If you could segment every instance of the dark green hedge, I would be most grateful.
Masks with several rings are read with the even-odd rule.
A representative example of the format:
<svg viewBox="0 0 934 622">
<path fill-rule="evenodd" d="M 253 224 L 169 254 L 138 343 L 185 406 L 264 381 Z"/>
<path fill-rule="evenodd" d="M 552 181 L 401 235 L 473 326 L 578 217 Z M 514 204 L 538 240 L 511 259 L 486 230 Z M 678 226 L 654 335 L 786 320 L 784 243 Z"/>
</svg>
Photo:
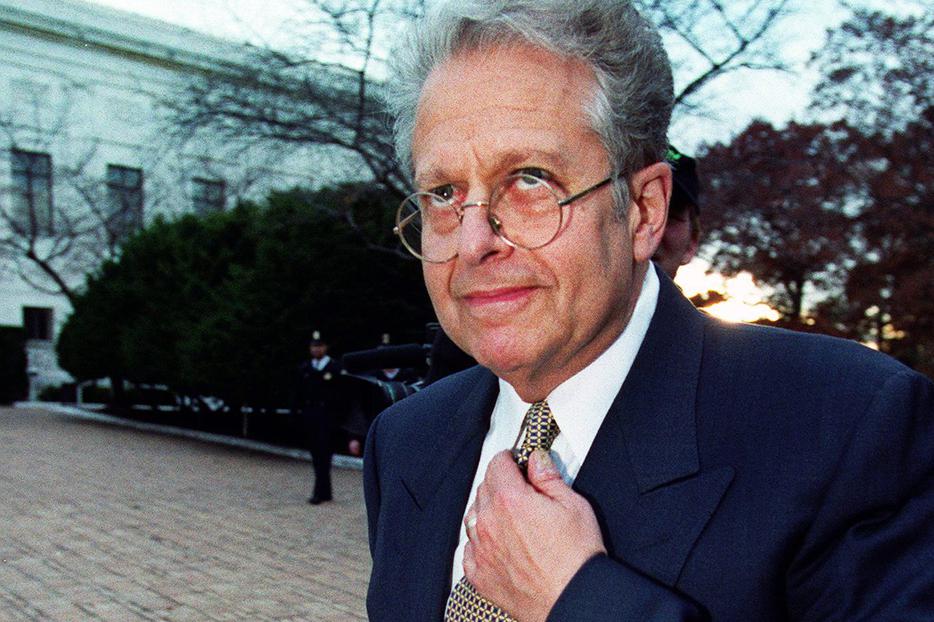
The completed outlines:
<svg viewBox="0 0 934 622">
<path fill-rule="evenodd" d="M 242 205 L 233 210 L 201 218 L 190 215 L 171 221 L 157 221 L 125 244 L 118 261 L 108 262 L 89 278 L 86 291 L 79 296 L 58 340 L 59 363 L 78 380 L 106 377 L 138 383 L 167 385 L 178 394 L 216 396 L 233 406 L 274 407 L 288 404 L 298 362 L 307 355 L 307 343 L 314 330 L 323 331 L 335 354 L 377 346 L 381 333 L 391 333 L 396 343 L 424 339 L 424 325 L 434 317 L 424 289 L 419 263 L 400 252 L 390 230 L 394 200 L 371 190 L 351 186 L 314 192 L 300 191 L 273 194 L 263 205 Z"/>
</svg>

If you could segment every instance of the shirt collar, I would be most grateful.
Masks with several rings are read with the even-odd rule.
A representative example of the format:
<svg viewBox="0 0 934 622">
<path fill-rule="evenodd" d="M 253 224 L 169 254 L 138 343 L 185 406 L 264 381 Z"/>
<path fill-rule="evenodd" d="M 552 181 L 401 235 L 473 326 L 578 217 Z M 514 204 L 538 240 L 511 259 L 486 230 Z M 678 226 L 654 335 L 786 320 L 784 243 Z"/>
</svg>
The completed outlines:
<svg viewBox="0 0 934 622">
<path fill-rule="evenodd" d="M 646 334 L 657 305 L 660 286 L 658 276 L 650 262 L 632 316 L 623 331 L 613 344 L 588 366 L 555 388 L 546 398 L 561 431 L 575 454 L 581 461 L 585 458 L 608 411 L 627 376 Z M 530 405 L 522 400 L 511 386 L 499 378 L 500 398 L 508 412 L 518 413 L 520 423 Z"/>
</svg>

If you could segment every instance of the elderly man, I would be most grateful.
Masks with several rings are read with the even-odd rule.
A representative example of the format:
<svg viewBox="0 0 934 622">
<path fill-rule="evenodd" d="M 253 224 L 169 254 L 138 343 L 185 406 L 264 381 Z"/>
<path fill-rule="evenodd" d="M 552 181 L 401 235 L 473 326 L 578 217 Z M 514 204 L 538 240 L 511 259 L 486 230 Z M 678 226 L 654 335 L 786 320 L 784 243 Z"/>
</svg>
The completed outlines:
<svg viewBox="0 0 934 622">
<path fill-rule="evenodd" d="M 398 55 L 397 147 L 419 190 L 399 208 L 396 233 L 421 262 L 428 291 L 444 330 L 481 364 L 444 379 L 381 413 L 368 434 L 364 476 L 373 567 L 367 603 L 371 621 L 503 620 L 930 620 L 934 614 L 934 483 L 934 385 L 887 357 L 857 344 L 757 327 L 721 324 L 699 313 L 650 261 L 663 234 L 672 172 L 663 161 L 672 96 L 671 73 L 658 35 L 627 2 L 615 0 L 458 0 L 442 3 L 418 29 L 410 48 Z"/>
</svg>

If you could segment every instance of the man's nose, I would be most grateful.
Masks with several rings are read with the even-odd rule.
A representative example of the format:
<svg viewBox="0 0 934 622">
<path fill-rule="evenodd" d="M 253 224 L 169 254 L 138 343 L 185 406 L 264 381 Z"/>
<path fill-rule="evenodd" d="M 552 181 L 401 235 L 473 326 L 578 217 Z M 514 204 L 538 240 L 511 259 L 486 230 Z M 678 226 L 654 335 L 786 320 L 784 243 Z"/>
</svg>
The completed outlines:
<svg viewBox="0 0 934 622">
<path fill-rule="evenodd" d="M 489 220 L 488 202 L 483 201 L 472 201 L 464 204 L 460 229 L 458 256 L 462 261 L 479 262 L 491 255 L 501 252 L 510 248 L 497 234 Z"/>
</svg>

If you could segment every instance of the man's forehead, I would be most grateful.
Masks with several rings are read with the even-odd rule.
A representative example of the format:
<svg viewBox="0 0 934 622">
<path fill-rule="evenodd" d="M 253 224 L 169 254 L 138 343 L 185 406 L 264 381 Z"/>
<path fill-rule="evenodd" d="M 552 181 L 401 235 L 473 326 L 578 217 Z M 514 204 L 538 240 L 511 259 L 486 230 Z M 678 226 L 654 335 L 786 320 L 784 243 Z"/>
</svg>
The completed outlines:
<svg viewBox="0 0 934 622">
<path fill-rule="evenodd" d="M 439 80 L 446 89 L 456 88 L 458 83 L 467 82 L 477 79 L 494 82 L 491 87 L 494 91 L 497 83 L 507 82 L 524 84 L 533 82 L 536 72 L 555 74 L 562 74 L 570 80 L 577 75 L 593 75 L 590 66 L 584 61 L 578 58 L 563 56 L 527 42 L 512 42 L 458 50 L 437 64 L 429 73 L 423 86 L 423 91 L 433 86 Z M 551 84 L 555 91 L 572 88 L 566 83 Z M 517 62 L 521 63 L 526 71 L 515 72 Z"/>
<path fill-rule="evenodd" d="M 522 115 L 545 111 L 551 113 L 567 110 L 569 102 L 584 89 L 591 92 L 596 83 L 592 70 L 582 61 L 566 58 L 530 45 L 511 45 L 457 53 L 439 64 L 430 72 L 422 87 L 416 113 L 416 133 L 426 125 L 440 110 L 450 114 L 482 112 L 486 108 L 496 108 L 509 114 Z"/>
<path fill-rule="evenodd" d="M 436 67 L 425 84 L 419 104 L 413 136 L 412 152 L 416 181 L 420 184 L 437 179 L 450 179 L 450 169 L 463 166 L 465 158 L 472 158 L 489 168 L 502 168 L 537 160 L 539 165 L 560 167 L 566 165 L 572 137 L 579 142 L 579 133 L 592 131 L 583 103 L 596 85 L 592 72 L 582 62 L 563 58 L 541 49 L 526 45 L 498 48 L 490 55 L 461 53 Z"/>
</svg>

